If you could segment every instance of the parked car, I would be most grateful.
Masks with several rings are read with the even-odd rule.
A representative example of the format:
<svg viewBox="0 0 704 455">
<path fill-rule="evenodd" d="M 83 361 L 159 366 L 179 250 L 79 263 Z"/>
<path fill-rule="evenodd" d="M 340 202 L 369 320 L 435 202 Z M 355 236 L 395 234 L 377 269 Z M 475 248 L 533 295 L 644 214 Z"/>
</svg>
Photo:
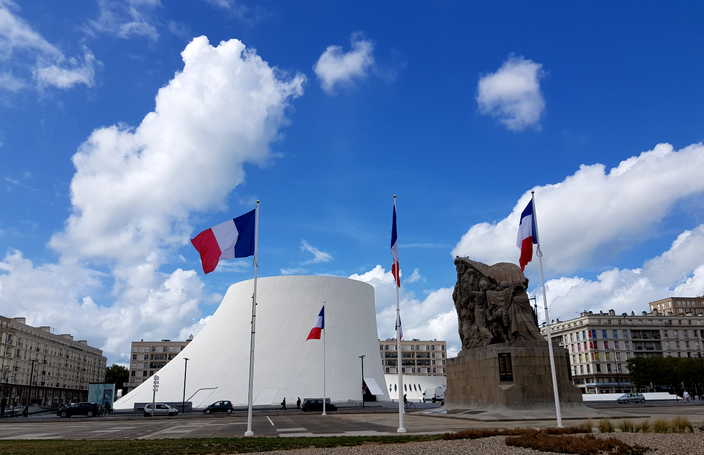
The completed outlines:
<svg viewBox="0 0 704 455">
<path fill-rule="evenodd" d="M 95 403 L 81 402 L 79 403 L 72 403 L 68 405 L 62 407 L 57 411 L 57 415 L 63 418 L 68 417 L 75 415 L 84 415 L 88 417 L 94 417 L 99 415 L 101 410 L 101 406 Z"/>
<path fill-rule="evenodd" d="M 323 399 L 312 399 L 306 398 L 301 406 L 301 410 L 304 412 L 315 411 L 323 411 Z M 326 399 L 325 410 L 328 411 L 337 411 L 337 406 L 329 402 L 329 399 Z"/>
<path fill-rule="evenodd" d="M 234 408 L 231 401 L 218 401 L 205 408 L 203 412 L 206 414 L 209 414 L 219 412 L 225 412 L 229 414 L 233 412 Z"/>
<path fill-rule="evenodd" d="M 616 400 L 620 404 L 626 404 L 630 402 L 643 403 L 645 402 L 645 399 L 642 393 L 628 393 L 621 396 Z"/>
<path fill-rule="evenodd" d="M 163 415 L 174 416 L 178 415 L 178 411 L 176 408 L 172 407 L 167 404 L 163 403 L 156 403 L 153 414 L 155 416 Z M 144 416 L 148 417 L 152 416 L 152 404 L 150 403 L 144 406 Z"/>
</svg>

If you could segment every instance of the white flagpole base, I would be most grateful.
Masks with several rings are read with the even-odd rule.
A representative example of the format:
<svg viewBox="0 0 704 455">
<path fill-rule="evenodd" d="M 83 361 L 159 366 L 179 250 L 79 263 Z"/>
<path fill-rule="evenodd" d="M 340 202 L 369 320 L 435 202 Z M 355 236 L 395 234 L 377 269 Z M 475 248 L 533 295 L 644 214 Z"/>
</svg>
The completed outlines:
<svg viewBox="0 0 704 455">
<path fill-rule="evenodd" d="M 322 413 L 323 417 L 324 416 L 328 415 L 326 413 Z"/>
<path fill-rule="evenodd" d="M 252 431 L 246 431 L 244 435 L 245 437 L 249 437 L 254 436 L 254 432 Z"/>
<path fill-rule="evenodd" d="M 404 428 L 398 428 L 397 431 L 397 433 L 406 433 L 406 429 Z"/>
</svg>

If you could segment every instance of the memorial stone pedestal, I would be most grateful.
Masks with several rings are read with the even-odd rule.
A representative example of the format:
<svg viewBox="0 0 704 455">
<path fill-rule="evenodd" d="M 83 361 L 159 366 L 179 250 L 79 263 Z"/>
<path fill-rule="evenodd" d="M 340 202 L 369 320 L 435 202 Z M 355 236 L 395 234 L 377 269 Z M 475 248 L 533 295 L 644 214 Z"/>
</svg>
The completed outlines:
<svg viewBox="0 0 704 455">
<path fill-rule="evenodd" d="M 477 409 L 484 410 L 501 408 L 532 409 L 551 407 L 555 405 L 550 363 L 550 356 L 547 341 L 524 341 L 521 342 L 494 344 L 461 351 L 457 357 L 448 359 L 447 364 L 447 389 L 445 395 L 445 405 L 447 409 Z M 582 403 L 581 391 L 571 383 L 568 354 L 565 349 L 554 344 L 552 349 L 556 352 L 555 359 L 558 390 L 561 404 Z"/>
</svg>

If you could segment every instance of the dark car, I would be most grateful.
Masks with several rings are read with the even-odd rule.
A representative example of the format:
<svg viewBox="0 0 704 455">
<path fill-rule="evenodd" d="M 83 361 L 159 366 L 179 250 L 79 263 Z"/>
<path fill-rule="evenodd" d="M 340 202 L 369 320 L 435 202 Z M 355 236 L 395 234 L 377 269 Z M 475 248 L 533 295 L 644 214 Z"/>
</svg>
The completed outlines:
<svg viewBox="0 0 704 455">
<path fill-rule="evenodd" d="M 616 400 L 620 404 L 626 404 L 630 402 L 640 403 L 644 403 L 645 399 L 642 393 L 628 393 L 621 396 Z"/>
<path fill-rule="evenodd" d="M 88 417 L 94 417 L 99 415 L 101 410 L 101 406 L 95 403 L 81 402 L 83 403 L 73 403 L 69 405 L 62 407 L 57 411 L 57 415 L 61 417 L 70 417 L 74 415 L 84 415 Z"/>
<path fill-rule="evenodd" d="M 219 412 L 225 412 L 229 414 L 233 412 L 234 408 L 231 401 L 219 401 L 210 405 L 202 411 L 206 414 L 209 414 Z"/>
<path fill-rule="evenodd" d="M 302 412 L 315 411 L 323 411 L 323 399 L 304 399 L 303 405 L 302 403 L 301 408 Z M 337 411 L 337 406 L 329 402 L 329 399 L 326 399 L 325 410 L 328 411 Z"/>
</svg>

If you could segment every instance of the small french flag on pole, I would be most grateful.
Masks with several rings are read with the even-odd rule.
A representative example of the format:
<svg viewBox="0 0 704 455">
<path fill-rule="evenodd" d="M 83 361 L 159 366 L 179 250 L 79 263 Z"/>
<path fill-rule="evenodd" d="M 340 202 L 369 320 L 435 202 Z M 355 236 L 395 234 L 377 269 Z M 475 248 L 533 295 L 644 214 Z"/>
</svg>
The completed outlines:
<svg viewBox="0 0 704 455">
<path fill-rule="evenodd" d="M 392 269 L 392 273 L 395 279 L 397 286 L 400 287 L 400 269 L 398 253 L 397 224 L 396 226 L 396 204 L 394 198 L 393 214 L 392 223 L 391 246 L 391 251 L 393 258 Z"/>
<path fill-rule="evenodd" d="M 306 340 L 307 341 L 311 339 L 321 339 L 321 333 L 324 328 L 324 307 L 323 305 L 314 326 L 311 330 Z"/>
<path fill-rule="evenodd" d="M 205 274 L 212 272 L 221 260 L 246 257 L 254 255 L 255 249 L 256 209 L 241 216 L 217 225 L 198 234 L 191 242 L 200 254 L 203 268 Z"/>
<path fill-rule="evenodd" d="M 533 244 L 538 244 L 538 234 L 535 220 L 533 200 L 532 197 L 528 204 L 521 214 L 516 245 L 521 251 L 519 262 L 520 263 L 521 271 L 524 271 L 525 266 L 532 260 L 533 252 Z"/>
</svg>

